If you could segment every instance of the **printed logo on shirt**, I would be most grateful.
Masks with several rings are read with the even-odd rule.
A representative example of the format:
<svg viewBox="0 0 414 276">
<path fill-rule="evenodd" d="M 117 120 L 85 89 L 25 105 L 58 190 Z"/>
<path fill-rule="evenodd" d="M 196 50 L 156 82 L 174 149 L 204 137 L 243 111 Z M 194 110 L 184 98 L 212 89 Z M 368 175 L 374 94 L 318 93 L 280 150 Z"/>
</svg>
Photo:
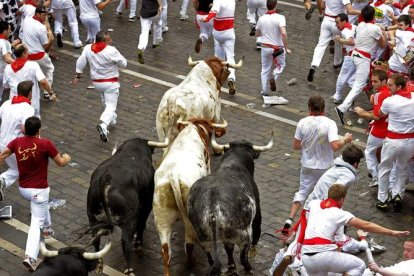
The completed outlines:
<svg viewBox="0 0 414 276">
<path fill-rule="evenodd" d="M 19 161 L 23 161 L 27 160 L 30 156 L 31 154 L 34 158 L 37 147 L 38 146 L 34 143 L 33 142 L 33 147 L 22 150 L 20 146 L 18 149 L 18 152 L 20 156 L 21 154 L 21 159 L 19 159 Z"/>
</svg>

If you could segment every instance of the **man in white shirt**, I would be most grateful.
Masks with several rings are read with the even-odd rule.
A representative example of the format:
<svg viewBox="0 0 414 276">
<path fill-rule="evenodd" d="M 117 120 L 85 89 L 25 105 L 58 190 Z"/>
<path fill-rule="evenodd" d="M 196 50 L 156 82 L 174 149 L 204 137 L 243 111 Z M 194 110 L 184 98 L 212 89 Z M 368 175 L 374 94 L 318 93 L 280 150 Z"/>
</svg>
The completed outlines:
<svg viewBox="0 0 414 276">
<path fill-rule="evenodd" d="M 116 111 L 119 93 L 120 84 L 119 79 L 119 68 L 125 68 L 127 65 L 127 61 L 115 47 L 111 46 L 112 40 L 108 32 L 99 31 L 96 36 L 95 43 L 91 44 L 85 46 L 81 55 L 76 62 L 76 76 L 73 83 L 76 84 L 81 76 L 86 65 L 89 61 L 91 79 L 96 90 L 101 93 L 102 102 L 104 110 L 100 118 L 101 122 L 97 127 L 102 141 L 107 143 L 109 134 L 108 127 L 110 125 L 115 125 L 117 116 Z"/>
<path fill-rule="evenodd" d="M 86 44 L 93 43 L 95 39 L 96 34 L 100 31 L 100 22 L 99 11 L 104 9 L 112 0 L 106 0 L 101 2 L 101 0 L 80 0 L 79 3 L 80 10 L 80 14 L 79 18 L 87 30 L 87 35 Z"/>
<path fill-rule="evenodd" d="M 365 263 L 357 257 L 349 254 L 337 251 L 338 245 L 333 241 L 338 228 L 348 225 L 365 231 L 397 237 L 408 236 L 411 231 L 398 231 L 389 229 L 368 221 L 357 218 L 350 213 L 341 209 L 347 193 L 346 187 L 339 184 L 333 184 L 328 191 L 328 198 L 325 200 L 315 200 L 309 203 L 309 214 L 303 240 L 297 242 L 304 244 L 302 245 L 302 261 L 305 268 L 309 275 L 327 275 L 328 272 L 339 273 L 345 275 L 362 275 L 365 268 Z"/>
<path fill-rule="evenodd" d="M 11 27 L 9 23 L 5 21 L 0 21 L 0 56 L 1 54 L 0 61 L 0 101 L 1 103 L 3 92 L 3 87 L 2 83 L 4 70 L 6 66 L 6 64 L 9 64 L 15 60 L 12 57 L 11 45 L 8 39 L 10 35 L 11 29 Z"/>
<path fill-rule="evenodd" d="M 352 58 L 356 68 L 354 85 L 342 104 L 335 108 L 337 114 L 342 125 L 344 124 L 344 118 L 345 114 L 351 106 L 354 100 L 362 91 L 362 90 L 367 84 L 369 76 L 371 63 L 371 59 L 376 53 L 378 46 L 384 48 L 386 44 L 386 36 L 385 32 L 381 31 L 380 27 L 374 24 L 373 23 L 375 12 L 374 6 L 365 6 L 361 11 L 363 22 L 359 23 L 356 29 L 355 47 L 352 53 Z"/>
<path fill-rule="evenodd" d="M 340 35 L 340 32 L 335 23 L 335 19 L 337 15 L 346 11 L 349 15 L 352 14 L 357 15 L 361 12 L 352 8 L 350 0 L 325 0 L 325 15 L 323 20 L 321 26 L 320 34 L 318 43 L 315 48 L 311 65 L 308 75 L 307 79 L 309 82 L 313 82 L 314 76 L 316 69 L 320 64 L 327 46 L 332 39 L 337 35 Z M 341 45 L 337 42 L 335 42 L 334 62 L 333 63 L 334 68 L 340 68 L 342 61 L 342 49 Z"/>
<path fill-rule="evenodd" d="M 395 211 L 401 211 L 402 207 L 402 199 L 405 188 L 407 173 L 407 164 L 414 155 L 414 93 L 406 90 L 406 79 L 401 74 L 394 74 L 389 77 L 387 84 L 392 96 L 383 101 L 379 114 L 380 117 L 388 115 L 388 132 L 383 144 L 381 152 L 381 161 L 378 167 L 378 194 L 376 207 L 381 210 L 387 211 L 390 206 L 388 195 L 389 189 L 389 176 L 394 163 L 395 164 L 396 174 L 396 178 L 393 186 L 391 189 L 391 202 Z"/>
<path fill-rule="evenodd" d="M 19 83 L 17 88 L 18 94 L 10 99 L 4 102 L 0 109 L 0 117 L 1 121 L 0 132 L 0 151 L 3 151 L 11 141 L 18 137 L 24 136 L 24 124 L 27 118 L 34 116 L 34 109 L 30 104 L 33 81 L 24 81 Z M 6 164 L 8 165 L 9 169 L 0 175 L 0 201 L 4 199 L 4 191 L 18 179 L 19 175 L 16 158 L 14 154 L 5 159 Z"/>
<path fill-rule="evenodd" d="M 293 143 L 293 149 L 297 150 L 301 150 L 301 161 L 300 184 L 299 191 L 294 196 L 289 217 L 285 222 L 284 229 L 282 233 L 286 233 L 293 223 L 294 217 L 312 190 L 319 179 L 333 163 L 333 152 L 339 150 L 346 144 L 352 142 L 352 134 L 346 133 L 343 139 L 339 139 L 338 134 L 338 130 L 335 122 L 324 115 L 325 104 L 324 99 L 320 96 L 310 96 L 308 103 L 309 115 L 299 121 L 296 130 Z"/>
<path fill-rule="evenodd" d="M 261 40 L 262 45 L 261 58 L 262 70 L 261 68 L 262 96 L 269 96 L 269 89 L 276 92 L 276 82 L 285 67 L 285 52 L 291 53 L 287 46 L 286 20 L 284 16 L 276 13 L 277 0 L 267 0 L 267 6 L 268 12 L 259 18 L 256 28 L 256 34 Z"/>
<path fill-rule="evenodd" d="M 392 53 L 393 53 L 388 62 L 389 66 L 389 71 L 392 73 L 399 73 L 408 76 L 408 69 L 405 63 L 404 57 L 405 57 L 410 49 L 413 45 L 414 34 L 414 30 L 411 26 L 411 20 L 410 16 L 406 15 L 402 15 L 398 18 L 397 23 L 398 29 L 395 31 L 390 31 L 388 32 L 390 40 L 389 45 L 393 49 Z"/>
<path fill-rule="evenodd" d="M 57 96 L 52 90 L 50 85 L 37 62 L 28 60 L 28 50 L 23 44 L 19 44 L 16 48 L 14 53 L 17 59 L 10 64 L 6 66 L 4 73 L 3 82 L 3 88 L 10 88 L 10 99 L 17 94 L 17 87 L 20 82 L 28 80 L 32 81 L 33 83 L 31 98 L 31 104 L 35 110 L 35 116 L 40 117 L 40 92 L 39 83 L 44 90 L 48 93 L 50 100 L 54 102 L 58 102 Z"/>
</svg>

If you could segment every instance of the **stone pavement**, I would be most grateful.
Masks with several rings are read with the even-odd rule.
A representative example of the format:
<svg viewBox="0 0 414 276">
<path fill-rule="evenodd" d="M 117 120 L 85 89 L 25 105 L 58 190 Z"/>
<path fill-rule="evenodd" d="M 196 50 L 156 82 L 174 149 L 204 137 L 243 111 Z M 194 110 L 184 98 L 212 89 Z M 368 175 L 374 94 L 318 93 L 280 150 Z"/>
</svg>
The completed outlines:
<svg viewBox="0 0 414 276">
<path fill-rule="evenodd" d="M 121 74 L 121 94 L 118 107 L 118 125 L 110 130 L 109 143 L 102 143 L 96 130 L 101 110 L 100 98 L 97 92 L 85 89 L 89 85 L 88 72 L 84 74 L 80 84 L 76 88 L 69 84 L 74 75 L 76 58 L 81 52 L 66 44 L 63 49 L 54 48 L 60 57 L 56 63 L 54 89 L 63 103 L 55 105 L 42 101 L 42 136 L 53 140 L 60 151 L 69 153 L 73 159 L 67 167 L 59 168 L 51 163 L 49 171 L 49 179 L 51 186 L 51 199 L 66 199 L 65 206 L 51 212 L 57 240 L 69 245 L 77 243 L 76 239 L 81 232 L 87 229 L 86 196 L 91 174 L 100 163 L 109 157 L 115 144 L 136 136 L 156 140 L 155 117 L 159 102 L 164 92 L 170 87 L 179 83 L 190 70 L 186 64 L 187 54 L 192 53 L 193 59 L 200 59 L 213 54 L 212 39 L 204 45 L 200 54 L 195 54 L 193 49 L 197 34 L 193 21 L 194 11 L 189 12 L 190 19 L 181 23 L 179 19 L 180 2 L 169 2 L 169 32 L 165 34 L 162 47 L 151 49 L 151 39 L 145 54 L 146 65 L 139 65 L 136 61 L 136 48 L 140 27 L 139 21 L 133 23 L 127 22 L 127 14 L 120 20 L 113 16 L 117 3 L 112 3 L 102 16 L 102 30 L 113 29 L 112 36 L 114 44 L 129 61 L 128 69 Z M 233 96 L 223 93 L 222 115 L 229 123 L 228 132 L 220 141 L 243 139 L 259 144 L 267 144 L 272 129 L 275 130 L 275 145 L 272 150 L 261 154 L 256 163 L 255 178 L 260 190 L 263 221 L 262 228 L 263 233 L 258 253 L 253 262 L 254 275 L 266 275 L 275 254 L 282 245 L 274 235 L 274 230 L 280 228 L 287 217 L 292 197 L 298 186 L 300 165 L 298 152 L 293 152 L 291 145 L 296 122 L 307 114 L 307 98 L 313 94 L 321 94 L 326 100 L 327 115 L 337 121 L 329 96 L 333 94 L 337 75 L 332 68 L 332 56 L 327 52 L 321 66 L 315 77 L 315 85 L 310 88 L 305 81 L 319 31 L 319 23 L 316 15 L 309 21 L 305 21 L 303 8 L 295 7 L 303 2 L 294 0 L 289 5 L 279 2 L 279 11 L 286 16 L 289 46 L 294 55 L 288 56 L 286 69 L 278 83 L 278 90 L 275 94 L 286 98 L 291 102 L 286 106 L 263 108 L 260 93 L 260 53 L 255 50 L 255 39 L 248 36 L 250 30 L 246 19 L 246 2 L 237 2 L 236 29 L 236 61 L 245 56 L 243 68 L 237 71 L 237 94 Z M 403 213 L 380 213 L 374 208 L 376 189 L 368 189 L 367 171 L 364 162 L 360 169 L 360 182 L 352 188 L 344 207 L 359 217 L 397 229 L 414 229 L 413 204 L 413 194 L 407 194 Z M 0 250 L 0 275 L 27 275 L 19 256 L 25 248 L 26 233 L 0 221 L 0 247 L 5 247 Z M 158 236 L 151 214 L 144 237 L 145 254 L 143 258 L 134 257 L 134 267 L 137 275 L 162 275 L 162 263 Z M 173 275 L 191 275 L 186 266 L 181 221 L 174 226 L 172 266 Z M 30 224 L 29 204 L 19 195 L 16 183 L 7 192 L 5 200 L 0 206 L 13 205 L 14 218 L 26 225 Z M 380 264 L 389 265 L 402 259 L 402 239 L 374 235 L 375 240 L 389 249 L 376 258 Z M 125 264 L 120 243 L 120 231 L 116 230 L 112 251 L 105 258 L 105 263 L 118 271 L 123 271 Z M 201 248 L 197 247 L 198 263 L 193 275 L 203 275 L 207 269 L 207 262 Z M 350 131 L 362 142 L 366 141 L 363 125 L 351 127 L 338 127 L 341 134 Z M 286 86 L 284 82 L 292 78 L 298 78 L 298 85 Z M 3 239 L 17 246 L 16 251 L 4 246 Z M 365 97 L 361 96 L 356 103 L 367 107 Z M 153 160 L 159 160 L 160 153 L 157 149 Z M 222 264 L 227 262 L 221 247 Z M 81 26 L 81 36 L 85 37 L 85 30 Z M 238 262 L 238 268 L 243 276 L 242 267 Z M 65 39 L 71 37 L 66 32 Z"/>
</svg>

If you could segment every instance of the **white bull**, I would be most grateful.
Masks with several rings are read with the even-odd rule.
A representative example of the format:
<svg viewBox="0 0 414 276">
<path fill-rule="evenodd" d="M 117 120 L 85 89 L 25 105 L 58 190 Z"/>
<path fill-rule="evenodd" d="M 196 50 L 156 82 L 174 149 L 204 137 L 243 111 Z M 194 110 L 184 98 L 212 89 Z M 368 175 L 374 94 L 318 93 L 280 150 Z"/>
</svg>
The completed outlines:
<svg viewBox="0 0 414 276">
<path fill-rule="evenodd" d="M 164 269 L 164 275 L 171 275 L 170 269 L 171 249 L 171 235 L 173 223 L 179 219 L 183 219 L 185 230 L 185 247 L 190 266 L 193 264 L 193 257 L 192 253 L 196 236 L 193 228 L 187 216 L 187 202 L 190 189 L 194 182 L 210 173 L 209 148 L 210 138 L 213 130 L 212 127 L 224 127 L 228 124 L 225 121 L 223 125 L 214 124 L 205 120 L 191 120 L 195 123 L 188 122 L 182 123 L 188 125 L 183 128 L 171 145 L 169 150 L 154 176 L 155 188 L 153 203 L 153 210 L 155 223 L 161 240 Z M 181 129 L 181 123 L 178 121 L 179 126 Z"/>
<path fill-rule="evenodd" d="M 220 94 L 221 86 L 227 79 L 229 72 L 228 67 L 235 68 L 241 68 L 242 60 L 236 65 L 226 63 L 215 57 L 209 58 L 202 61 L 193 62 L 189 56 L 189 66 L 195 66 L 183 81 L 179 85 L 168 90 L 162 98 L 156 116 L 156 125 L 158 137 L 163 140 L 168 136 L 170 143 L 174 140 L 178 133 L 176 126 L 179 119 L 184 121 L 189 119 L 196 118 L 208 120 L 215 122 L 219 122 L 220 118 L 221 106 Z"/>
</svg>

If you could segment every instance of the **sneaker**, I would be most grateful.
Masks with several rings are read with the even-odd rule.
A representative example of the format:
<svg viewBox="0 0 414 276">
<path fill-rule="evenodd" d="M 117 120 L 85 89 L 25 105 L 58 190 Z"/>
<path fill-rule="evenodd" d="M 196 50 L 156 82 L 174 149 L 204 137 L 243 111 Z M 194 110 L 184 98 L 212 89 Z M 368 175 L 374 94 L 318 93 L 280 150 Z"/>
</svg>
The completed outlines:
<svg viewBox="0 0 414 276">
<path fill-rule="evenodd" d="M 188 19 L 188 15 L 186 14 L 181 14 L 180 16 L 180 20 L 183 21 L 187 19 Z"/>
<path fill-rule="evenodd" d="M 58 33 L 56 36 L 57 40 L 57 45 L 60 49 L 61 48 L 63 47 L 62 34 Z"/>
<path fill-rule="evenodd" d="M 261 43 L 258 43 L 257 41 L 256 45 L 256 49 L 257 51 L 261 51 L 261 47 L 262 49 L 261 45 L 262 47 Z"/>
<path fill-rule="evenodd" d="M 285 222 L 284 226 L 282 230 L 282 233 L 283 235 L 287 235 L 293 223 L 293 219 L 292 218 L 288 218 Z"/>
<path fill-rule="evenodd" d="M 137 59 L 140 64 L 144 64 L 145 63 L 143 55 L 145 53 L 141 50 L 138 50 L 137 55 Z"/>
<path fill-rule="evenodd" d="M 340 121 L 343 126 L 345 122 L 344 119 L 344 113 L 336 107 L 335 110 Z"/>
<path fill-rule="evenodd" d="M 378 185 L 378 180 L 375 178 L 373 178 L 371 182 L 370 182 L 368 186 L 371 187 L 377 187 Z"/>
<path fill-rule="evenodd" d="M 116 16 L 119 20 L 122 16 L 122 12 L 116 12 Z"/>
<path fill-rule="evenodd" d="M 256 29 L 254 25 L 253 27 L 252 25 L 251 30 L 249 34 L 251 36 L 255 36 L 256 32 Z"/>
<path fill-rule="evenodd" d="M 316 68 L 316 66 L 311 66 L 311 67 L 308 74 L 307 78 L 308 82 L 313 82 L 315 72 Z"/>
<path fill-rule="evenodd" d="M 277 88 L 276 85 L 274 78 L 272 78 L 269 80 L 270 90 L 272 91 L 276 91 Z"/>
<path fill-rule="evenodd" d="M 308 10 L 307 11 L 305 15 L 305 19 L 307 20 L 310 20 L 312 16 L 312 14 L 314 10 L 314 8 L 312 7 Z"/>
<path fill-rule="evenodd" d="M 156 48 L 160 46 L 160 43 L 156 43 L 158 44 L 154 44 L 153 43 L 152 48 Z"/>
<path fill-rule="evenodd" d="M 341 100 L 339 99 L 335 99 L 335 97 L 333 96 L 330 97 L 331 102 L 335 104 L 339 104 Z"/>
<path fill-rule="evenodd" d="M 87 89 L 95 89 L 95 86 L 92 84 L 88 86 Z"/>
<path fill-rule="evenodd" d="M 229 93 L 230 95 L 234 95 L 236 92 L 234 80 L 229 80 L 228 83 L 229 89 Z"/>
<path fill-rule="evenodd" d="M 202 44 L 202 39 L 200 38 L 198 38 L 195 45 L 195 52 L 198 53 L 200 52 Z"/>
<path fill-rule="evenodd" d="M 43 99 L 49 99 L 50 96 L 48 92 L 44 91 L 43 97 L 45 98 Z"/>
<path fill-rule="evenodd" d="M 100 134 L 100 138 L 103 142 L 107 142 L 108 141 L 108 137 L 107 137 L 109 133 L 107 129 L 105 128 L 107 127 L 102 127 L 102 124 L 100 124 L 97 126 L 97 130 L 98 130 Z"/>
<path fill-rule="evenodd" d="M 333 45 L 335 45 L 333 40 L 332 39 L 329 43 L 329 50 L 330 54 L 334 54 L 335 48 L 335 46 Z"/>
<path fill-rule="evenodd" d="M 162 28 L 162 32 L 163 34 L 169 31 L 169 30 L 168 26 L 166 26 Z"/>
<path fill-rule="evenodd" d="M 36 260 L 27 256 L 26 257 L 24 261 L 23 259 L 23 265 L 28 268 L 30 272 L 34 272 L 35 271 L 37 266 L 36 261 Z"/>
<path fill-rule="evenodd" d="M 319 15 L 319 22 L 322 22 L 324 18 L 324 15 Z"/>
<path fill-rule="evenodd" d="M 135 22 L 136 21 L 136 17 L 131 17 L 127 20 L 130 22 Z"/>
<path fill-rule="evenodd" d="M 6 185 L 5 180 L 4 178 L 0 178 L 0 201 L 3 201 L 4 200 L 4 196 Z"/>
<path fill-rule="evenodd" d="M 268 92 L 265 92 L 261 91 L 261 96 L 265 96 L 266 97 L 270 96 Z"/>
<path fill-rule="evenodd" d="M 401 212 L 402 210 L 402 199 L 400 195 L 396 195 L 393 199 L 393 211 L 396 212 Z"/>
<path fill-rule="evenodd" d="M 83 46 L 82 42 L 79 43 L 74 45 L 74 48 L 77 49 L 81 49 Z"/>
<path fill-rule="evenodd" d="M 292 262 L 292 256 L 288 255 L 284 256 L 281 262 L 276 267 L 273 273 L 273 275 L 284 275 L 284 273 L 286 269 Z"/>
<path fill-rule="evenodd" d="M 50 58 L 51 58 L 52 61 L 56 61 L 60 58 L 57 56 L 57 54 L 50 52 L 48 53 Z"/>
<path fill-rule="evenodd" d="M 333 65 L 333 68 L 336 70 L 340 69 L 342 66 L 343 62 L 341 62 L 341 63 L 337 65 Z"/>
<path fill-rule="evenodd" d="M 378 200 L 376 203 L 376 208 L 383 211 L 388 211 L 389 207 L 389 204 L 386 202 L 382 202 Z"/>
<path fill-rule="evenodd" d="M 42 229 L 42 234 L 44 239 L 48 239 L 52 238 L 52 235 L 53 237 L 55 233 L 54 231 L 51 227 L 47 227 Z"/>
</svg>

